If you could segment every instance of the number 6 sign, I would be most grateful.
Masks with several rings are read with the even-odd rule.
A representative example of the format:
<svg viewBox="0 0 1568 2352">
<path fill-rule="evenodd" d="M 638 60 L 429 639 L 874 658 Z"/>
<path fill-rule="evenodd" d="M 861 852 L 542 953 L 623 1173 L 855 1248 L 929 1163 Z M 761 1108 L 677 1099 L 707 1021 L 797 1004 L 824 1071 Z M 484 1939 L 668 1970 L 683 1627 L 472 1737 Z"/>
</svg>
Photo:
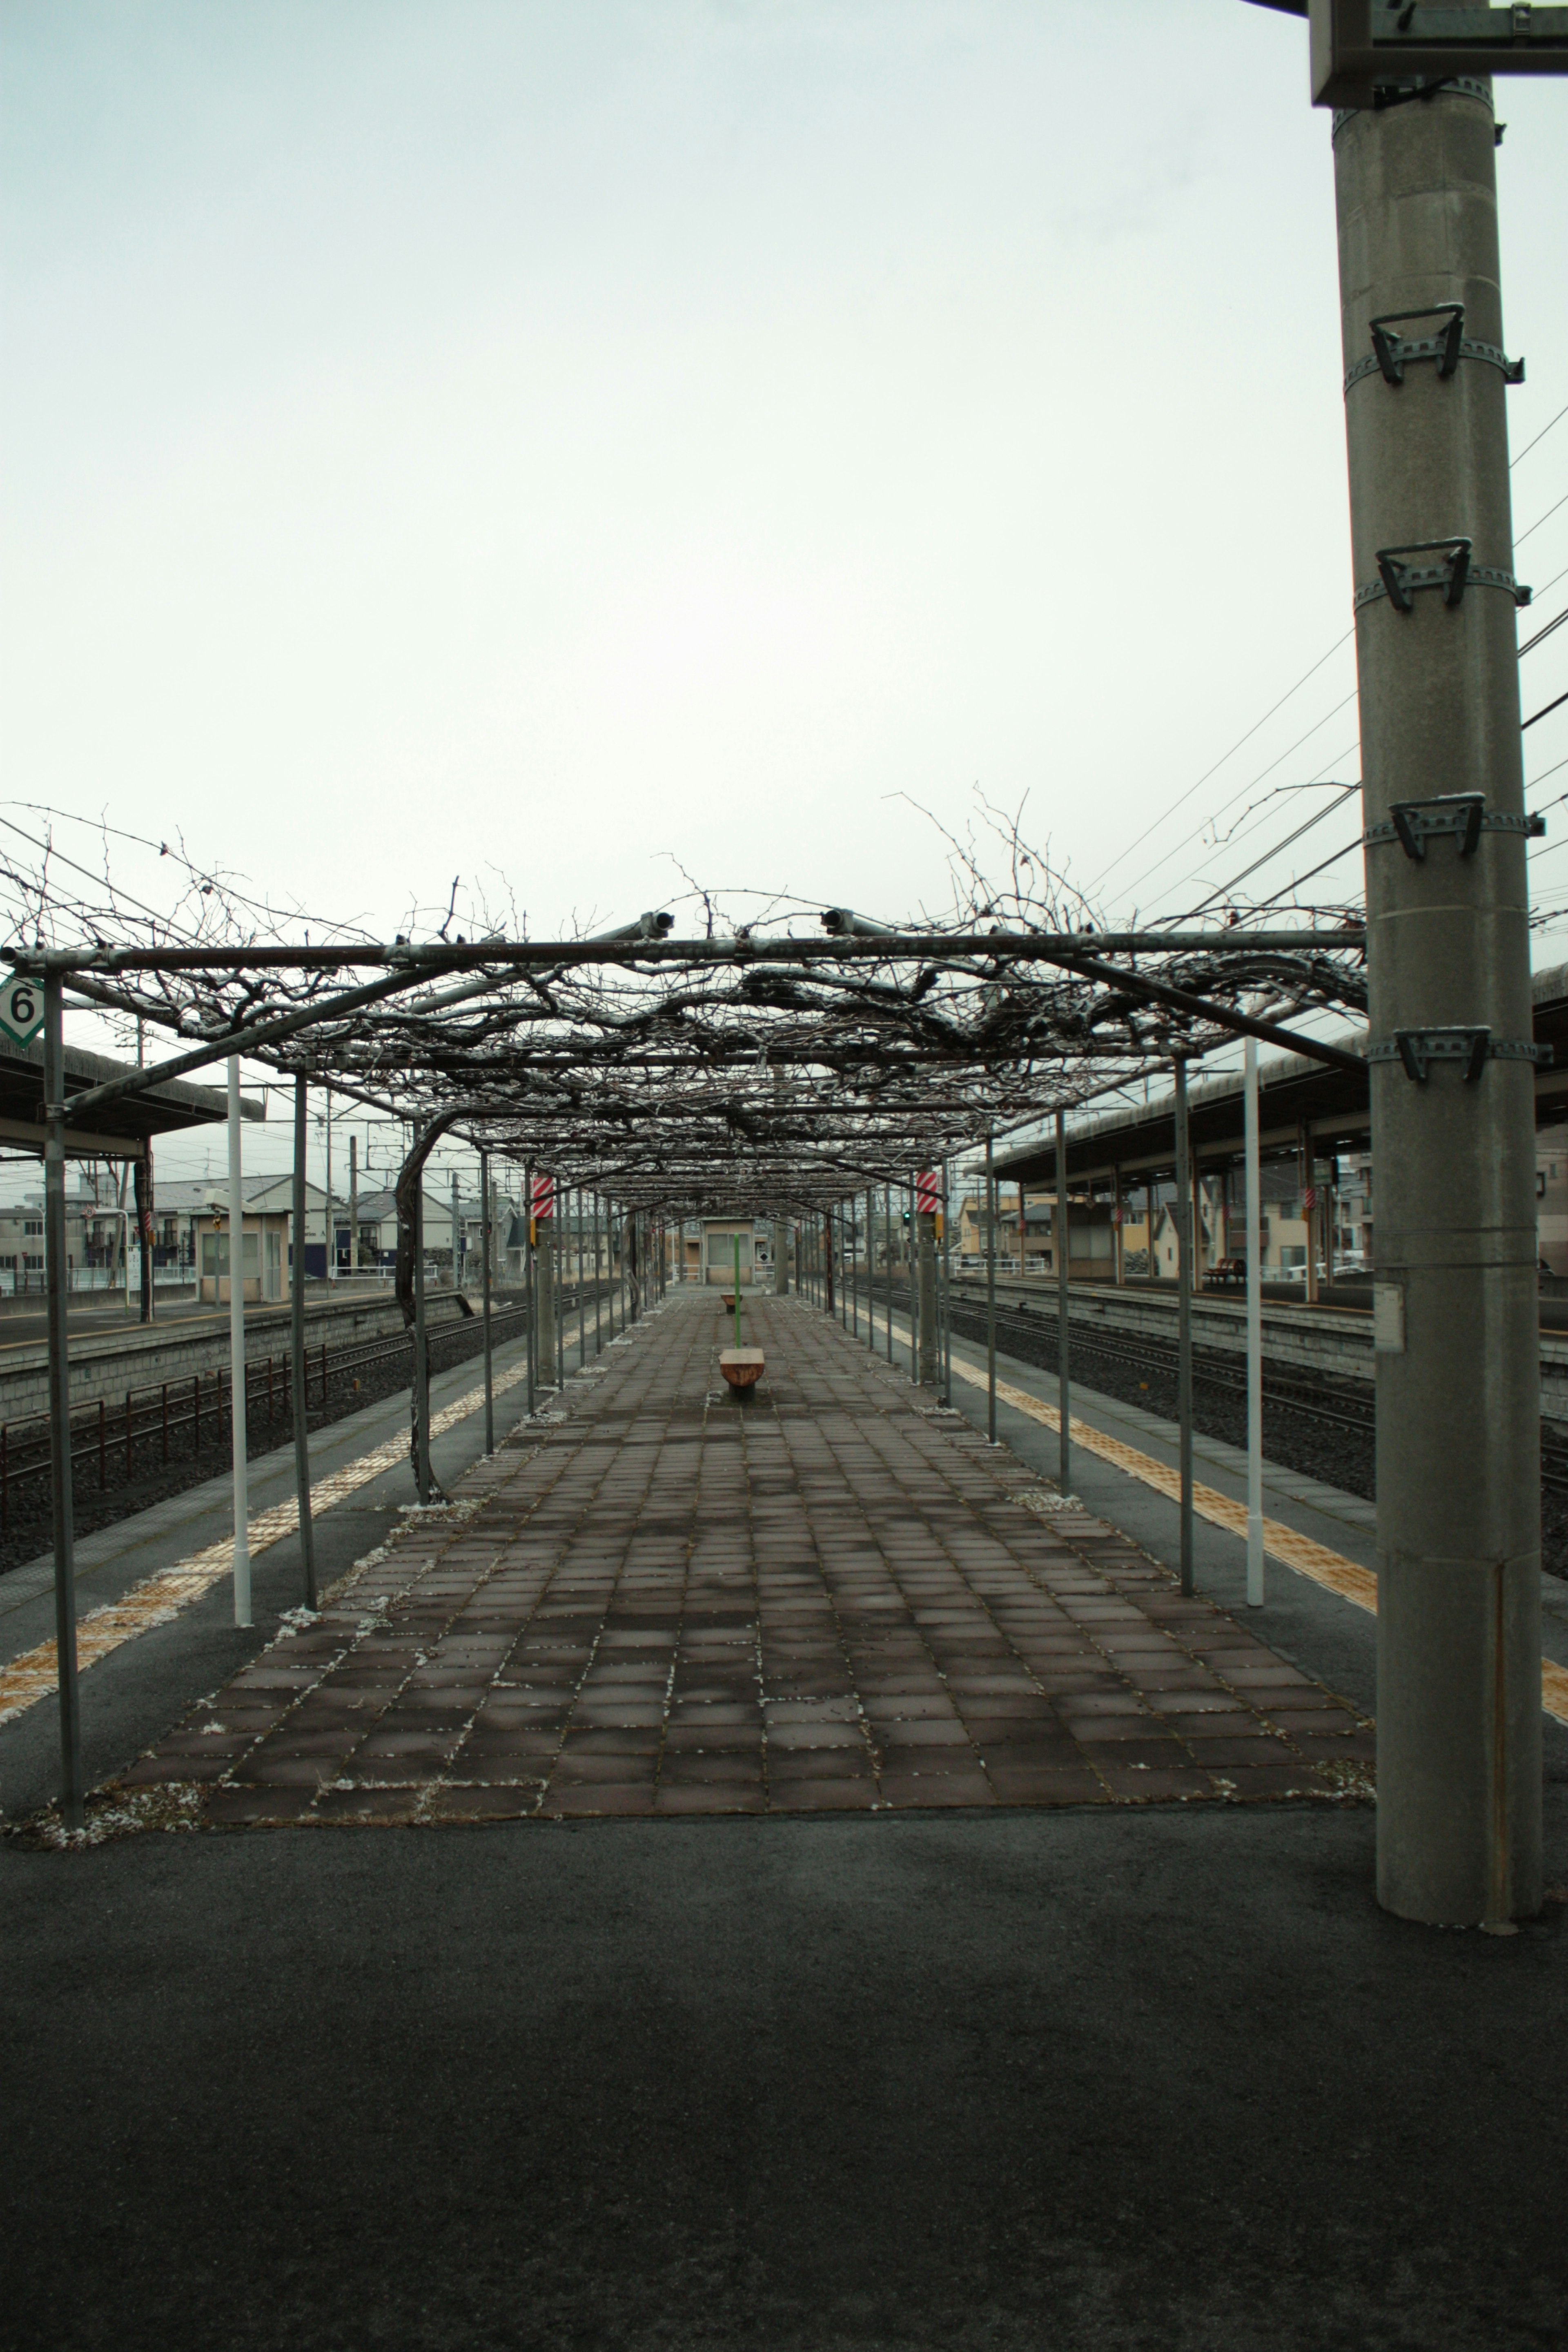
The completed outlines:
<svg viewBox="0 0 1568 2352">
<path fill-rule="evenodd" d="M 0 985 L 0 1033 L 18 1045 L 26 1045 L 41 1029 L 44 1018 L 44 996 L 42 984 L 26 976 L 13 976 Z"/>
</svg>

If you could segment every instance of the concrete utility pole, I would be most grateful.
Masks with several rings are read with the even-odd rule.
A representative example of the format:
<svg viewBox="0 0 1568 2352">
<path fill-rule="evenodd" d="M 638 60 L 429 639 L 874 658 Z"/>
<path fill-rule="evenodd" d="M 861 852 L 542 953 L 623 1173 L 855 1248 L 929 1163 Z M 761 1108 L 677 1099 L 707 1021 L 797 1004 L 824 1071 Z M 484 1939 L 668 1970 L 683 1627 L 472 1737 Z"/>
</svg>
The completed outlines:
<svg viewBox="0 0 1568 2352">
<path fill-rule="evenodd" d="M 1365 819 L 1373 1152 L 1377 1180 L 1378 1894 L 1393 1912 L 1429 1923 L 1502 1925 L 1542 1901 L 1539 1381 L 1533 1076 L 1526 858 L 1492 111 L 1489 81 L 1468 77 L 1336 118 L 1334 143 Z"/>
</svg>

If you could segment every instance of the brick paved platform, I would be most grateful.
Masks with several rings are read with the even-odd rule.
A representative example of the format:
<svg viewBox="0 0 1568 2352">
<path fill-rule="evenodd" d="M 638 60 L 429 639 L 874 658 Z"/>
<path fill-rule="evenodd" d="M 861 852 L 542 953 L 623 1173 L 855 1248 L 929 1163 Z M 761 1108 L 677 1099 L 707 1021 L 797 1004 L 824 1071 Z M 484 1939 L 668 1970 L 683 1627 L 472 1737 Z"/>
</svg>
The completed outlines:
<svg viewBox="0 0 1568 2352">
<path fill-rule="evenodd" d="M 418 1516 L 350 1580 L 319 1619 L 288 1633 L 125 1774 L 120 1786 L 177 1790 L 207 1823 L 433 1822 L 521 1817 L 1342 1798 L 1368 1792 L 1373 1736 L 1362 1717 L 1204 1599 L 1183 1600 L 1171 1576 L 1101 1520 L 1056 1509 L 1054 1492 L 801 1301 L 761 1298 L 747 1308 L 747 1337 L 768 1353 L 763 1383 L 739 1402 L 717 1370 L 730 1331 L 713 1294 L 680 1293 L 568 1386 L 558 1419 L 522 1429 L 464 1480 L 451 1507 Z"/>
</svg>

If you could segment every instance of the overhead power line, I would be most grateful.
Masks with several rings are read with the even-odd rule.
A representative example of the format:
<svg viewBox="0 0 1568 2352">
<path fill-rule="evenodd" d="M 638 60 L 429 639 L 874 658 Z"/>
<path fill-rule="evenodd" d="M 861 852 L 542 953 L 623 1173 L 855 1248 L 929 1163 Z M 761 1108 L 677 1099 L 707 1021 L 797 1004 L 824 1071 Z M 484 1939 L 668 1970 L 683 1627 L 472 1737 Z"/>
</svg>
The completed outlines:
<svg viewBox="0 0 1568 2352">
<path fill-rule="evenodd" d="M 1168 815 L 1183 805 L 1247 741 L 1339 651 L 1353 634 L 1353 628 L 1342 635 L 1296 682 L 1286 693 L 1183 793 L 1170 805 Z M 1131 843 L 1086 887 L 1094 891 L 1138 845 Z"/>
</svg>

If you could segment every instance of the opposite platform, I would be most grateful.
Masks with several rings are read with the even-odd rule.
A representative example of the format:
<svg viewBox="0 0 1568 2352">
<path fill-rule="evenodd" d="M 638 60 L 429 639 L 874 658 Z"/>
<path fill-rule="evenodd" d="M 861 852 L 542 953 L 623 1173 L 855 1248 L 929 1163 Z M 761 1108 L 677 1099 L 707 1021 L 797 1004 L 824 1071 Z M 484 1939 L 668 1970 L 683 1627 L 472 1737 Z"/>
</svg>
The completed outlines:
<svg viewBox="0 0 1568 2352">
<path fill-rule="evenodd" d="M 764 1381 L 742 1401 L 721 1381 L 717 1355 L 733 1334 L 712 1293 L 677 1294 L 569 1386 L 552 1426 L 525 1425 L 459 1482 L 450 1507 L 421 1514 L 353 1573 L 323 1614 L 289 1631 L 131 1769 L 100 1808 L 138 1790 L 127 1816 L 209 1823 L 457 1822 L 502 1818 L 1351 1797 L 1370 1794 L 1373 1736 L 1364 1718 L 1201 1597 L 1184 1600 L 1168 1572 L 1101 1519 L 1060 1507 L 1055 1492 L 802 1301 L 759 1297 L 746 1306 L 746 1339 L 767 1351 Z"/>
</svg>

